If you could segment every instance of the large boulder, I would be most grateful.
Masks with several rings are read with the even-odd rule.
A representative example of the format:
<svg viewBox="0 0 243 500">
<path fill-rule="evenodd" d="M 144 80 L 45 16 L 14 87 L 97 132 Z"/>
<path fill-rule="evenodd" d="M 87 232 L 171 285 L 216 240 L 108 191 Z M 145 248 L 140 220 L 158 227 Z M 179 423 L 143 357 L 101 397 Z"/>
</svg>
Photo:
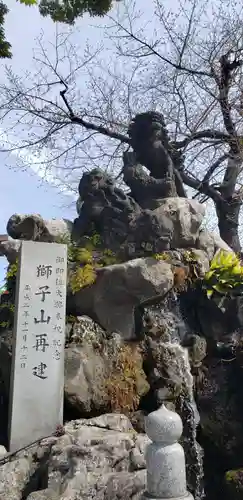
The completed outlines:
<svg viewBox="0 0 243 500">
<path fill-rule="evenodd" d="M 115 332 L 121 334 L 124 339 L 130 339 L 135 337 L 135 320 L 134 315 L 135 307 L 141 303 L 154 297 L 161 298 L 173 287 L 174 281 L 174 277 L 171 263 L 149 257 L 144 259 L 135 259 L 127 262 L 105 267 L 99 271 L 97 281 L 88 289 L 82 289 L 74 295 L 70 293 L 67 298 L 67 309 L 70 314 L 82 315 L 87 314 L 97 321 L 109 333 Z"/>
<path fill-rule="evenodd" d="M 118 500 L 122 498 L 128 500 L 139 500 L 146 486 L 146 472 L 144 456 L 145 446 L 149 441 L 146 435 L 140 435 L 135 432 L 129 420 L 123 415 L 106 414 L 100 417 L 87 420 L 76 420 L 65 425 L 64 434 L 60 437 L 51 437 L 42 441 L 41 443 L 19 453 L 0 467 L 0 496 L 1 500 L 49 500 L 75 500 L 79 498 L 83 500 Z"/>
<path fill-rule="evenodd" d="M 170 248 L 174 249 L 179 248 L 183 248 L 194 247 L 199 234 L 199 230 L 205 215 L 205 207 L 195 200 L 179 197 L 167 198 L 161 200 L 161 206 L 151 213 L 161 221 L 161 228 L 165 218 L 171 220 L 172 231 L 171 235 Z"/>
<path fill-rule="evenodd" d="M 148 257 L 135 259 L 119 264 L 113 265 L 98 269 L 96 282 L 88 287 L 84 287 L 74 294 L 69 292 L 67 296 L 67 313 L 75 315 L 88 315 L 108 332 L 118 332 L 125 340 L 136 338 L 139 327 L 136 323 L 136 313 L 137 307 L 148 302 L 155 302 L 162 301 L 168 292 L 174 287 L 184 284 L 188 274 L 188 257 L 186 252 L 182 249 L 177 251 L 167 251 L 159 258 Z M 209 270 L 209 260 L 207 255 L 204 251 L 197 249 L 188 249 L 193 251 L 193 259 L 195 259 L 199 274 L 203 275 Z"/>
</svg>

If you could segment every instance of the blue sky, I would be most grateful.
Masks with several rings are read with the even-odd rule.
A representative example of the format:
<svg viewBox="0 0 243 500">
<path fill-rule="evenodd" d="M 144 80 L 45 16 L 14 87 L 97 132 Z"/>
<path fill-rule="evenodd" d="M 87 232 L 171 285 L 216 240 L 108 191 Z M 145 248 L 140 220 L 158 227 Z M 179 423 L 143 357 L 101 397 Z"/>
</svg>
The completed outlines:
<svg viewBox="0 0 243 500">
<path fill-rule="evenodd" d="M 21 171 L 16 164 L 16 159 L 13 154 L 10 156 L 0 152 L 1 173 L 0 194 L 0 234 L 6 233 L 6 224 L 10 216 L 15 213 L 39 213 L 45 218 L 50 218 L 54 217 L 59 218 L 63 217 L 72 219 L 75 215 L 75 200 L 69 196 L 64 196 L 55 188 L 42 181 L 36 174 L 30 171 Z M 13 58 L 11 62 L 14 71 L 18 72 L 24 68 L 31 68 L 32 58 L 32 51 L 35 44 L 35 39 L 39 34 L 41 29 L 43 29 L 46 37 L 52 36 L 54 32 L 54 26 L 51 21 L 40 18 L 37 9 L 31 8 L 27 8 L 16 3 L 16 0 L 8 0 L 7 3 L 10 10 L 6 20 L 6 29 L 7 39 L 11 42 L 12 46 Z M 5 258 L 0 258 L 0 283 L 4 277 L 7 262 Z"/>
<path fill-rule="evenodd" d="M 50 218 L 54 217 L 59 218 L 63 217 L 72 219 L 75 214 L 75 204 L 73 199 L 68 196 L 64 196 L 58 192 L 55 188 L 40 180 L 37 175 L 19 171 L 19 169 L 13 170 L 8 168 L 5 164 L 4 154 L 0 152 L 1 170 L 0 201 L 1 210 L 0 213 L 0 234 L 6 234 L 6 224 L 10 216 L 14 213 L 39 213 L 45 218 Z M 4 276 L 7 262 L 5 258 L 1 257 L 0 262 L 0 282 L 2 283 Z M 12 167 L 14 168 L 15 164 L 14 156 L 11 160 Z"/>
<path fill-rule="evenodd" d="M 0 196 L 1 203 L 0 220 L 0 234 L 6 233 L 6 225 L 10 216 L 15 213 L 40 213 L 44 218 L 61 217 L 73 219 L 76 215 L 75 204 L 75 197 L 61 194 L 56 188 L 41 180 L 33 171 L 24 168 L 20 170 L 19 165 L 20 160 L 14 154 L 8 155 L 0 151 L 1 173 Z M 11 66 L 14 73 L 19 74 L 24 71 L 34 69 L 33 62 L 33 51 L 36 47 L 36 41 L 42 30 L 44 35 L 44 42 L 54 40 L 56 27 L 51 19 L 42 18 L 36 7 L 27 7 L 14 0 L 7 0 L 9 11 L 5 22 L 6 36 L 12 46 L 13 57 L 9 63 L 7 59 L 6 64 Z M 102 30 L 96 29 L 106 21 L 99 19 L 95 21 L 86 16 L 75 24 L 82 31 L 74 35 L 80 47 L 87 38 L 96 45 L 102 38 Z M 0 284 L 3 280 L 7 261 L 3 256 L 0 260 Z M 2 65 L 1 80 L 4 81 L 4 69 L 5 61 Z M 67 30 L 66 25 L 62 29 Z"/>
<path fill-rule="evenodd" d="M 63 217 L 73 219 L 76 215 L 75 204 L 76 200 L 75 196 L 62 195 L 59 190 L 41 179 L 35 172 L 25 168 L 23 163 L 23 169 L 19 166 L 20 160 L 13 154 L 8 154 L 0 152 L 1 172 L 0 197 L 0 234 L 6 233 L 6 225 L 10 216 L 15 213 L 39 213 L 45 218 L 59 218 Z M 6 64 L 11 67 L 15 74 L 21 74 L 24 70 L 34 71 L 33 58 L 33 52 L 37 45 L 37 39 L 42 31 L 45 43 L 55 38 L 56 26 L 51 19 L 41 17 L 36 7 L 27 7 L 14 0 L 6 0 L 9 10 L 5 25 L 7 40 L 11 42 L 13 56 L 11 61 L 6 60 Z M 91 20 L 88 15 L 77 21 L 74 31 L 74 41 L 82 47 L 87 38 L 94 46 L 102 40 L 103 35 L 102 30 L 97 29 L 105 23 L 104 19 Z M 7 261 L 3 256 L 0 260 L 0 285 L 3 282 Z M 2 62 L 1 81 L 4 82 L 4 62 Z M 60 29 L 67 31 L 66 25 L 61 25 Z M 137 0 L 139 4 L 143 0 Z M 4 134 L 4 129 L 0 130 Z M 80 29 L 79 33 L 76 28 Z"/>
</svg>

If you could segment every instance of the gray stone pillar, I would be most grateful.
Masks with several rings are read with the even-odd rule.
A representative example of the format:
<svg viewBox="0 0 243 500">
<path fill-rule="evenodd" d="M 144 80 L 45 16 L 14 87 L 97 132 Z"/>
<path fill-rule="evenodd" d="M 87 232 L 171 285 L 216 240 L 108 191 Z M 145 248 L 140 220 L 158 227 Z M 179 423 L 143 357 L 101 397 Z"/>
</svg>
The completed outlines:
<svg viewBox="0 0 243 500">
<path fill-rule="evenodd" d="M 193 500 L 193 496 L 187 491 L 186 479 L 185 458 L 183 447 L 178 442 L 183 430 L 181 418 L 178 414 L 169 410 L 163 405 L 160 409 L 149 414 L 146 419 L 145 428 L 148 436 L 152 442 L 147 445 L 145 456 L 147 468 L 147 490 L 142 498 L 145 500 L 164 500 L 168 499 L 175 500 Z"/>
</svg>

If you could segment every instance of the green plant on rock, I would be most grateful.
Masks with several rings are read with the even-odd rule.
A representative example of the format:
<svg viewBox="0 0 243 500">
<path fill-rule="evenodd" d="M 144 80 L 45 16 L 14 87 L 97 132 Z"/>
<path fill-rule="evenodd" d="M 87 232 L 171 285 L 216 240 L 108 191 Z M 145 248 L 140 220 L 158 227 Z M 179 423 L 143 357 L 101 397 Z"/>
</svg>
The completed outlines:
<svg viewBox="0 0 243 500">
<path fill-rule="evenodd" d="M 237 255 L 232 252 L 228 252 L 221 250 L 214 257 L 211 263 L 209 271 L 205 275 L 203 281 L 203 286 L 206 290 L 208 298 L 212 298 L 215 293 L 225 296 L 241 295 L 243 292 L 243 268 L 240 259 Z"/>
<path fill-rule="evenodd" d="M 193 251 L 194 250 L 184 250 L 182 254 L 183 259 L 184 263 L 188 266 L 189 271 L 188 274 L 188 278 L 191 283 L 197 280 L 198 280 L 200 273 L 198 258 Z"/>
<path fill-rule="evenodd" d="M 154 258 L 157 260 L 170 261 L 171 259 L 170 255 L 168 253 L 164 252 L 162 253 L 157 253 L 152 256 Z"/>
<path fill-rule="evenodd" d="M 16 280 L 18 268 L 18 259 L 16 259 L 16 260 L 13 264 L 8 265 L 5 277 L 5 286 L 6 290 L 9 294 L 8 301 L 14 303 L 15 295 L 16 284 Z"/>
<path fill-rule="evenodd" d="M 10 302 L 5 302 L 1 304 L 0 305 L 0 328 L 5 330 L 13 327 L 14 315 L 14 304 L 13 304 Z"/>
<path fill-rule="evenodd" d="M 80 246 L 74 243 L 70 243 L 68 246 L 68 260 L 71 264 L 71 269 L 69 273 L 69 283 L 72 293 L 76 293 L 83 287 L 92 285 L 95 281 L 97 276 L 97 270 L 102 267 L 118 263 L 118 260 L 115 254 L 109 249 L 102 249 L 102 244 L 100 236 L 95 233 L 91 236 L 87 237 L 83 237 Z"/>
<path fill-rule="evenodd" d="M 10 280 L 11 279 L 16 277 L 18 268 L 18 259 L 16 259 L 15 263 L 12 263 L 8 268 L 6 275 L 6 281 Z"/>
<path fill-rule="evenodd" d="M 86 286 L 88 286 L 94 283 L 96 279 L 96 271 L 92 264 L 85 264 L 85 265 L 78 267 L 75 268 L 75 270 L 71 272 L 70 280 L 69 281 L 73 294 L 77 293 L 80 289 Z"/>
<path fill-rule="evenodd" d="M 143 395 L 150 389 L 142 366 L 142 359 L 140 347 L 136 345 L 123 344 L 118 351 L 115 366 L 106 382 L 106 388 L 112 412 L 124 412 L 125 414 L 138 409 L 140 398 Z"/>
<path fill-rule="evenodd" d="M 62 234 L 61 234 L 55 238 L 55 242 L 61 244 L 67 244 L 69 246 L 71 243 L 71 237 L 69 233 L 67 232 Z"/>
<path fill-rule="evenodd" d="M 228 490 L 229 498 L 233 500 L 240 500 L 242 499 L 243 491 L 243 469 L 238 469 L 234 470 L 231 470 L 227 471 L 225 475 L 225 479 Z"/>
<path fill-rule="evenodd" d="M 66 319 L 66 325 L 67 323 L 74 324 L 78 321 L 77 316 L 71 315 L 66 315 L 65 321 Z"/>
<path fill-rule="evenodd" d="M 106 249 L 103 251 L 103 255 L 101 255 L 101 257 L 100 264 L 103 266 L 107 266 L 116 264 L 119 262 L 115 254 L 115 253 L 108 249 Z"/>
</svg>

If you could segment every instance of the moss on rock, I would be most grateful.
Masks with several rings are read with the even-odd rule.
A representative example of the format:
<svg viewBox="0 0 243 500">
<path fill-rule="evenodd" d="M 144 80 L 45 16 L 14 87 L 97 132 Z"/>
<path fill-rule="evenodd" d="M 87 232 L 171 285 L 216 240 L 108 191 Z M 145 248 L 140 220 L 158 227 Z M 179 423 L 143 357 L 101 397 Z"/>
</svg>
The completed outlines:
<svg viewBox="0 0 243 500">
<path fill-rule="evenodd" d="M 116 362 L 106 382 L 106 388 L 110 404 L 110 408 L 112 412 L 118 412 L 129 413 L 137 410 L 139 405 L 140 399 L 150 389 L 142 366 L 143 361 L 141 351 L 139 345 L 124 343 L 120 347 L 117 353 Z"/>
<path fill-rule="evenodd" d="M 227 471 L 225 475 L 225 479 L 230 500 L 242 500 L 243 496 L 243 468 L 239 468 L 241 469 L 231 470 Z"/>
</svg>

